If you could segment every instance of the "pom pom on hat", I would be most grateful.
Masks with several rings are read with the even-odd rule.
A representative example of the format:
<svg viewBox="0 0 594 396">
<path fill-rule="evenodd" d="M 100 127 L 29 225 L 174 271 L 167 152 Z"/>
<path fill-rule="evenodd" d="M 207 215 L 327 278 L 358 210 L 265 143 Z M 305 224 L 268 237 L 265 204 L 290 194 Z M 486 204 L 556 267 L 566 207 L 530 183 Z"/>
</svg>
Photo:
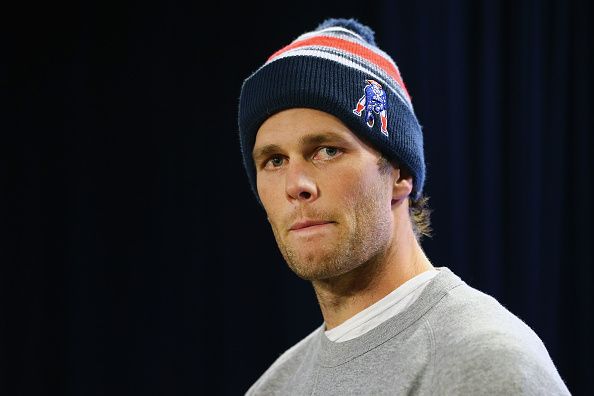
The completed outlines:
<svg viewBox="0 0 594 396">
<path fill-rule="evenodd" d="M 318 27 L 314 30 L 318 31 L 330 27 L 339 26 L 347 29 L 358 34 L 360 36 L 368 43 L 372 45 L 376 46 L 375 39 L 375 34 L 373 30 L 369 27 L 352 18 L 348 19 L 344 18 L 329 18 L 318 25 Z"/>
</svg>

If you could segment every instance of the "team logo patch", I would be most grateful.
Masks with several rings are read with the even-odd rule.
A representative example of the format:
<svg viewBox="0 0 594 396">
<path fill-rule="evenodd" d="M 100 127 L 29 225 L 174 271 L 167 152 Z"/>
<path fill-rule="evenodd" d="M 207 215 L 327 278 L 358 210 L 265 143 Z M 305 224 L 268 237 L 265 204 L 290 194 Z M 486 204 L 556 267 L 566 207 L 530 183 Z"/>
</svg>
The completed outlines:
<svg viewBox="0 0 594 396">
<path fill-rule="evenodd" d="M 369 128 L 373 128 L 375 119 L 375 114 L 379 114 L 381 123 L 381 132 L 386 136 L 388 136 L 387 123 L 387 96 L 381 85 L 373 80 L 369 79 L 365 81 L 367 84 L 364 88 L 364 94 L 358 101 L 356 107 L 352 112 L 358 116 L 361 116 L 363 110 L 365 110 L 365 119 Z"/>
</svg>

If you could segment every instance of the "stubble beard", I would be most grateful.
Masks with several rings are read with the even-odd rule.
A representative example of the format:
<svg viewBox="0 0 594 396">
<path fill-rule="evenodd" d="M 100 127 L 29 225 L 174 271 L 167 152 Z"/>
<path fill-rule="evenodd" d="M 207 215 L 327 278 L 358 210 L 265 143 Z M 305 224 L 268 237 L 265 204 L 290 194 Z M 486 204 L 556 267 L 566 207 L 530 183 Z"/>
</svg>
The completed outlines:
<svg viewBox="0 0 594 396">
<path fill-rule="evenodd" d="M 366 263 L 386 251 L 392 237 L 392 224 L 385 208 L 379 207 L 387 201 L 375 187 L 371 189 L 362 189 L 357 199 L 347 203 L 346 207 L 350 208 L 349 212 L 355 214 L 349 218 L 339 217 L 335 226 L 339 228 L 337 237 L 311 251 L 307 251 L 291 244 L 281 236 L 273 225 L 272 229 L 280 251 L 291 270 L 302 279 L 311 281 L 328 279 L 342 275 Z M 331 217 L 322 215 L 316 218 L 326 219 Z"/>
</svg>

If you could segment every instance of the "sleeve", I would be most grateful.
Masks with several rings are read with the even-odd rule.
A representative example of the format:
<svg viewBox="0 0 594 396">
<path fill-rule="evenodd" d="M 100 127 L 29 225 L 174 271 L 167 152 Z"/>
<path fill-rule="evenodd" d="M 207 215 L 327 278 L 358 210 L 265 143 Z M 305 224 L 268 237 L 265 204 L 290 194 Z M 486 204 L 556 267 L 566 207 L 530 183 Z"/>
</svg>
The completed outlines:
<svg viewBox="0 0 594 396">
<path fill-rule="evenodd" d="M 535 349 L 503 334 L 482 334 L 457 340 L 456 344 L 442 349 L 440 353 L 436 353 L 434 365 L 434 376 L 432 382 L 434 394 L 445 395 L 571 395 L 544 347 Z"/>
</svg>

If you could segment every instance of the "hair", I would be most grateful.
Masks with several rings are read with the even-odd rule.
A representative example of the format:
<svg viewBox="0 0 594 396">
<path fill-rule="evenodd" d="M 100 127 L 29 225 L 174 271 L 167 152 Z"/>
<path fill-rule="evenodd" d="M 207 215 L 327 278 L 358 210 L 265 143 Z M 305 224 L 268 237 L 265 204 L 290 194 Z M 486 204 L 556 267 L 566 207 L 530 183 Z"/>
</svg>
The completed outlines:
<svg viewBox="0 0 594 396">
<path fill-rule="evenodd" d="M 422 194 L 416 199 L 409 197 L 409 214 L 416 239 L 420 242 L 423 237 L 432 237 L 432 232 L 430 216 L 432 211 L 428 206 L 429 197 Z M 383 156 L 381 156 L 378 163 L 380 173 L 384 174 L 388 174 L 392 169 L 397 167 L 408 174 L 411 174 L 407 169 L 395 161 L 389 161 Z"/>
<path fill-rule="evenodd" d="M 409 213 L 413 227 L 413 229 L 416 239 L 420 242 L 423 237 L 432 237 L 432 232 L 430 216 L 432 211 L 428 206 L 429 197 L 422 194 L 418 199 L 409 198 Z"/>
</svg>

